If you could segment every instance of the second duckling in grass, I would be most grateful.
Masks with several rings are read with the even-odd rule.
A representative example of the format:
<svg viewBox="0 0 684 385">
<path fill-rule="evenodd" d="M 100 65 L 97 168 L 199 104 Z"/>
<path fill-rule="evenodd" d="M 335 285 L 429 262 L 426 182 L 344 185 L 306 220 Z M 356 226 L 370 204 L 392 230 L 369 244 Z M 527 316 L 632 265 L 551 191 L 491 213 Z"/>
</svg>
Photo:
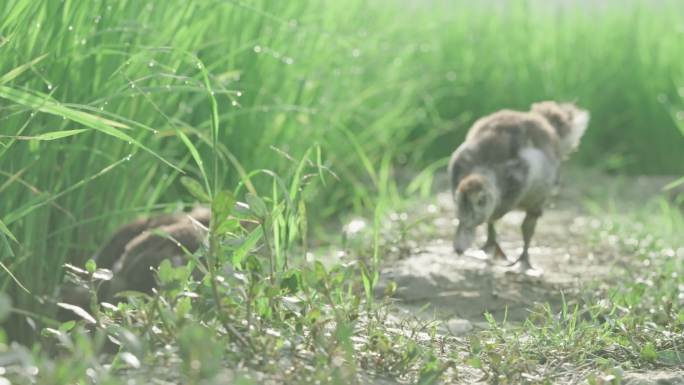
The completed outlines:
<svg viewBox="0 0 684 385">
<path fill-rule="evenodd" d="M 465 140 L 452 155 L 448 169 L 458 221 L 454 242 L 454 249 L 459 255 L 469 248 L 475 237 L 475 230 L 478 225 L 487 223 L 487 239 L 484 249 L 489 253 L 506 258 L 496 240 L 495 222 L 508 212 L 515 209 L 525 210 L 526 215 L 522 224 L 523 250 L 516 262 L 521 270 L 531 270 L 528 251 L 531 239 L 534 233 L 537 219 L 541 216 L 544 204 L 558 182 L 559 168 L 561 161 L 577 148 L 589 122 L 589 113 L 571 103 L 558 103 L 551 100 L 532 104 L 530 111 L 525 112 L 509 110 L 503 110 L 479 119 L 470 129 Z"/>
</svg>

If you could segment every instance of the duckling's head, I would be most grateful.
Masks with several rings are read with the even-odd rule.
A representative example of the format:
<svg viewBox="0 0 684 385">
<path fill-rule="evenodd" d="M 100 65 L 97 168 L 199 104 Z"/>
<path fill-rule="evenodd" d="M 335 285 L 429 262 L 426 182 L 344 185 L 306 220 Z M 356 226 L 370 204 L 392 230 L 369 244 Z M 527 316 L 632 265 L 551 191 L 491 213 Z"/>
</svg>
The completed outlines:
<svg viewBox="0 0 684 385">
<path fill-rule="evenodd" d="M 495 210 L 497 203 L 497 192 L 493 177 L 485 173 L 473 173 L 462 179 L 458 186 L 456 196 L 456 210 L 458 221 L 459 221 L 454 242 L 454 248 L 457 253 L 461 254 L 470 246 L 475 237 L 475 230 L 477 226 L 489 220 Z"/>
</svg>

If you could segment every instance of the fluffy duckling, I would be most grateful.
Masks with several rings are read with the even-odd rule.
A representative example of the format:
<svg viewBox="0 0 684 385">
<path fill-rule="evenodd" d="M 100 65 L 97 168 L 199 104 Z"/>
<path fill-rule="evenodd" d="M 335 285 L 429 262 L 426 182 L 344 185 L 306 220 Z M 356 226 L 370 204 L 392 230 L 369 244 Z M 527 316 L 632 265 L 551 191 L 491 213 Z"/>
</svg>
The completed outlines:
<svg viewBox="0 0 684 385">
<path fill-rule="evenodd" d="M 528 112 L 503 110 L 479 119 L 470 129 L 463 144 L 458 147 L 452 155 L 448 168 L 458 221 L 454 242 L 454 250 L 461 255 L 471 244 L 475 236 L 476 226 L 487 223 L 487 239 L 484 250 L 504 258 L 504 254 L 496 240 L 495 222 L 508 212 L 515 209 L 525 210 L 526 215 L 521 227 L 524 244 L 522 253 L 516 262 L 522 270 L 531 269 L 528 250 L 537 220 L 541 216 L 544 203 L 551 194 L 558 181 L 560 163 L 577 148 L 589 122 L 589 113 L 573 104 L 546 101 L 533 104 Z"/>
<path fill-rule="evenodd" d="M 208 208 L 199 206 L 189 213 L 177 213 L 160 215 L 138 219 L 120 228 L 107 243 L 94 257 L 98 267 L 111 270 L 114 278 L 100 286 L 98 294 L 101 300 L 112 301 L 115 294 L 120 291 L 131 290 L 150 292 L 156 283 L 152 268 L 156 268 L 163 259 L 170 259 L 176 266 L 184 261 L 185 251 L 192 253 L 198 249 L 206 236 L 205 227 L 209 225 L 211 214 Z M 65 282 L 57 296 L 59 301 L 85 308 L 90 307 L 90 295 L 88 288 L 69 282 Z M 57 317 L 62 320 L 74 319 L 70 312 L 61 312 Z"/>
</svg>

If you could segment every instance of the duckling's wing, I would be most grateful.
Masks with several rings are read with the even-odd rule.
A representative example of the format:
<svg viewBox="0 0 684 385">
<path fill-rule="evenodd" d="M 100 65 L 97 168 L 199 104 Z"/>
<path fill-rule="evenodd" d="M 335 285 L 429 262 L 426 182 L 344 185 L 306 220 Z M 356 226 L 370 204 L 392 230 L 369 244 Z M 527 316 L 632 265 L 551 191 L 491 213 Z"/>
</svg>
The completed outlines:
<svg viewBox="0 0 684 385">
<path fill-rule="evenodd" d="M 461 180 L 471 172 L 473 168 L 472 155 L 467 143 L 464 143 L 455 150 L 452 155 L 448 167 L 448 172 L 452 193 L 455 192 Z"/>
<path fill-rule="evenodd" d="M 498 217 L 502 216 L 507 212 L 513 209 L 520 200 L 526 189 L 526 185 L 530 170 L 529 165 L 522 157 L 517 157 L 501 163 L 497 168 L 497 183 L 500 190 L 501 197 L 499 205 L 494 216 Z"/>
</svg>

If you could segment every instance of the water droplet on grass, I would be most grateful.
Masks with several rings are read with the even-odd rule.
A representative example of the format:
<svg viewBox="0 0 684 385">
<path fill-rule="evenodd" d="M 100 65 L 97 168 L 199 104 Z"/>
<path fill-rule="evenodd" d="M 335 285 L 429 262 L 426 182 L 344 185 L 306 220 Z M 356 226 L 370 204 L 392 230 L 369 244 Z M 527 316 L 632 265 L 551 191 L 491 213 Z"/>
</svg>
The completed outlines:
<svg viewBox="0 0 684 385">
<path fill-rule="evenodd" d="M 359 57 L 361 55 L 361 51 L 357 48 L 356 48 L 352 50 L 352 56 L 355 57 Z"/>
<path fill-rule="evenodd" d="M 53 86 L 51 85 L 53 84 L 47 83 L 47 86 L 48 90 L 52 90 Z"/>
<path fill-rule="evenodd" d="M 242 96 L 242 91 L 237 91 L 236 94 L 239 98 L 240 97 Z"/>
<path fill-rule="evenodd" d="M 231 102 L 232 106 L 237 106 L 238 105 L 237 101 L 234 100 Z"/>
<path fill-rule="evenodd" d="M 254 47 L 254 51 L 255 53 L 259 53 L 263 51 L 262 50 L 261 46 L 257 45 L 255 46 Z"/>
<path fill-rule="evenodd" d="M 68 28 L 69 31 L 73 31 L 73 26 L 69 25 Z"/>
<path fill-rule="evenodd" d="M 149 67 L 154 67 L 155 65 L 154 61 L 150 61 L 148 64 Z"/>
</svg>

